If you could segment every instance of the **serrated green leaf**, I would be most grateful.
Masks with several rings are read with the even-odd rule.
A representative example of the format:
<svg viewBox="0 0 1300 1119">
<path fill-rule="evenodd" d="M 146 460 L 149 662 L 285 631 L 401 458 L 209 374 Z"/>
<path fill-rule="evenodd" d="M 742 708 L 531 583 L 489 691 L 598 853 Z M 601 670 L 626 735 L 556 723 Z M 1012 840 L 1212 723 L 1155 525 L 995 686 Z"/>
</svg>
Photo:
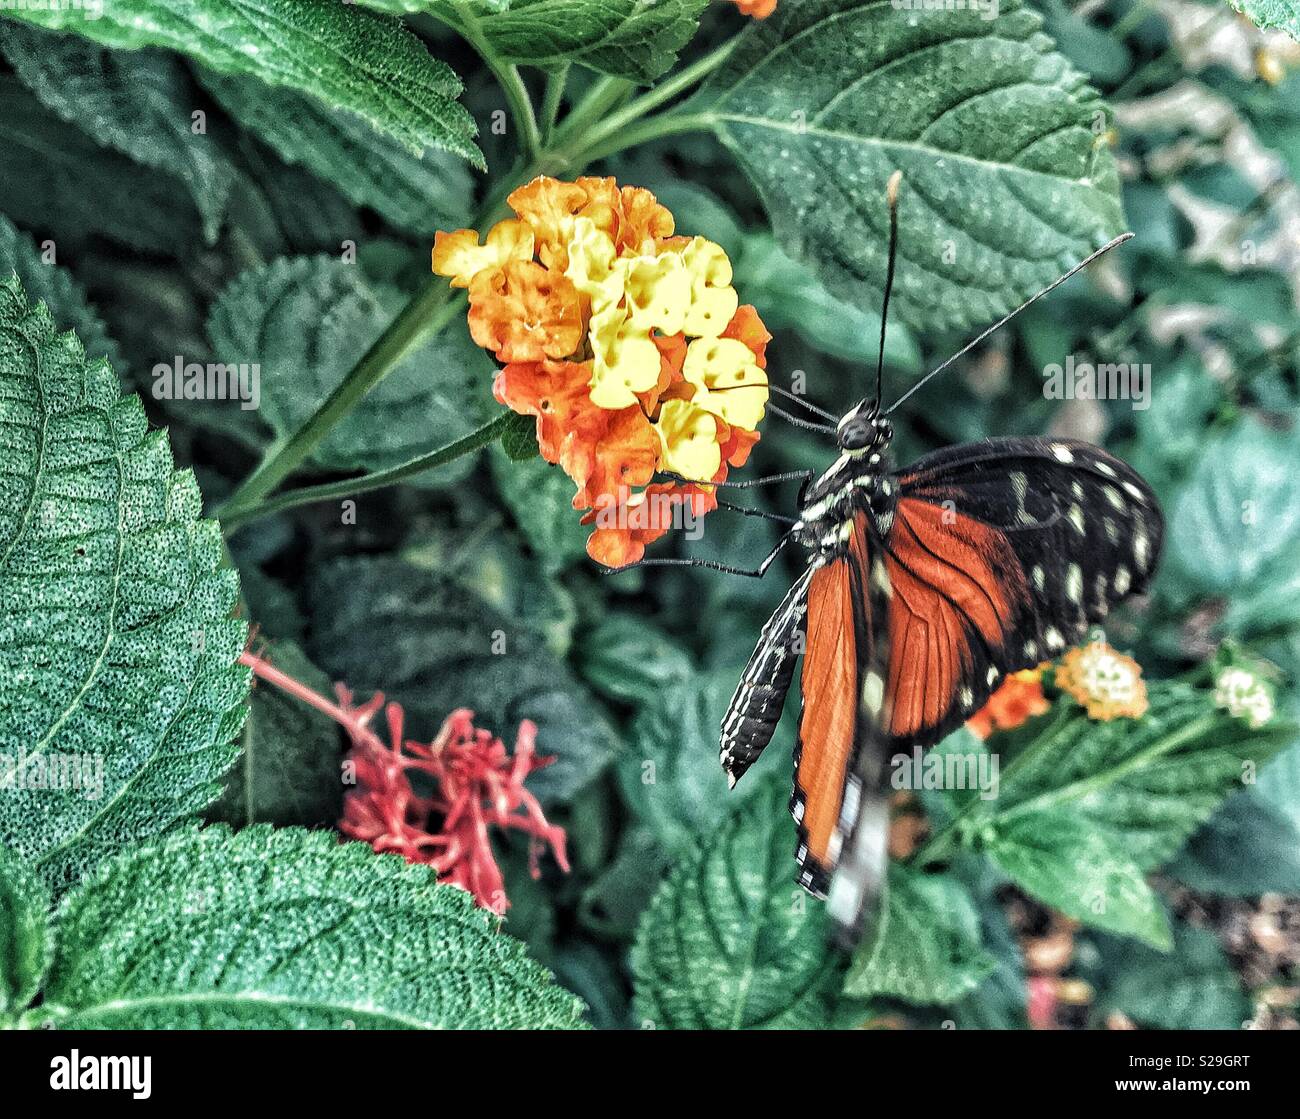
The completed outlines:
<svg viewBox="0 0 1300 1119">
<path fill-rule="evenodd" d="M 1011 0 L 992 22 L 976 10 L 916 12 L 907 18 L 880 0 L 786 0 L 769 19 L 749 25 L 729 59 L 683 111 L 715 129 L 762 194 L 779 240 L 791 255 L 820 267 L 831 289 L 856 306 L 877 306 L 883 288 L 889 227 L 884 187 L 893 170 L 904 172 L 899 210 L 900 248 L 893 307 L 909 324 L 923 329 L 982 325 L 994 320 L 1122 229 L 1115 162 L 1101 137 L 1108 118 L 1104 104 L 1040 31 L 1041 17 Z"/>
<path fill-rule="evenodd" d="M 1294 0 L 1230 0 L 1232 7 L 1261 29 L 1276 29 L 1284 31 L 1294 39 L 1300 40 L 1300 10 Z"/>
<path fill-rule="evenodd" d="M 894 996 L 916 1003 L 947 1004 L 973 991 L 994 970 L 995 959 L 982 947 L 979 916 L 967 891 L 954 879 L 945 875 L 924 875 L 898 862 L 892 862 L 878 922 L 872 936 L 856 953 L 843 990 L 850 997 Z"/>
<path fill-rule="evenodd" d="M 1260 730 L 1213 708 L 1208 694 L 1181 683 L 1152 680 L 1148 686 L 1149 711 L 1139 720 L 1092 721 L 1065 700 L 1054 714 L 1035 723 L 1036 733 L 1019 742 L 1007 765 L 996 799 L 980 807 L 982 817 L 1019 813 L 1030 803 L 1045 807 L 1062 806 L 1114 840 L 1143 872 L 1160 868 L 1230 792 L 1240 788 L 1247 776 L 1281 749 L 1295 731 L 1281 721 Z M 970 794 L 945 794 L 954 807 L 970 803 Z"/>
<path fill-rule="evenodd" d="M 281 825 L 332 826 L 341 816 L 343 790 L 340 767 L 344 753 L 340 729 L 331 719 L 266 681 L 259 681 L 254 688 L 249 714 L 240 738 L 241 755 L 235 767 L 226 775 L 224 796 L 205 813 L 206 818 L 241 827 L 257 823 Z M 325 697 L 333 697 L 332 683 L 293 642 L 279 641 L 261 651 L 261 655 L 280 670 Z"/>
<path fill-rule="evenodd" d="M 526 462 L 538 458 L 539 449 L 533 417 L 512 413 L 509 425 L 502 434 L 500 440 L 501 448 L 511 463 Z"/>
<path fill-rule="evenodd" d="M 8 1026 L 15 1015 L 24 1010 L 40 990 L 53 950 L 53 938 L 49 918 L 51 901 L 48 889 L 36 873 L 8 851 L 0 846 L 0 1029 Z"/>
<path fill-rule="evenodd" d="M 430 739 L 453 710 L 464 706 L 476 711 L 476 724 L 513 745 L 520 720 L 531 719 L 538 727 L 538 753 L 556 755 L 558 762 L 530 776 L 527 786 L 547 803 L 570 797 L 603 769 L 616 747 L 616 737 L 603 712 L 545 643 L 544 638 L 520 619 L 499 613 L 455 583 L 391 558 L 353 558 L 328 565 L 318 572 L 311 587 L 314 623 L 308 650 L 325 671 L 363 697 L 376 689 L 405 706 L 408 736 Z"/>
<path fill-rule="evenodd" d="M 286 439 L 305 423 L 407 302 L 398 289 L 370 281 L 357 263 L 321 256 L 283 259 L 244 273 L 222 292 L 210 312 L 207 327 L 212 358 L 223 365 L 256 364 L 260 370 L 260 403 L 256 410 L 245 410 L 239 400 L 192 402 L 185 410 L 202 423 L 228 425 L 254 444 L 268 442 L 267 432 Z M 451 442 L 471 432 L 491 405 L 491 363 L 462 330 L 443 331 L 402 362 L 337 425 L 314 452 L 314 462 L 336 470 L 384 469 Z M 473 468 L 473 458 L 467 457 L 438 471 L 432 480 L 441 485 L 459 481 Z"/>
<path fill-rule="evenodd" d="M 179 178 L 186 186 L 202 218 L 206 242 L 215 242 L 237 172 L 211 135 L 193 131 L 191 114 L 199 107 L 195 89 L 185 66 L 173 55 L 158 51 L 114 52 L 72 35 L 58 35 L 15 23 L 4 25 L 3 52 L 21 79 L 49 109 L 99 142 L 143 165 Z"/>
<path fill-rule="evenodd" d="M 694 35 L 707 0 L 473 0 L 359 0 L 368 7 L 392 14 L 428 12 L 458 28 L 470 23 L 492 51 L 502 61 L 548 68 L 571 62 L 614 76 L 647 83 L 665 73 L 676 59 L 678 52 Z"/>
<path fill-rule="evenodd" d="M 1240 1030 L 1251 1016 L 1250 1003 L 1217 938 L 1211 932 L 1179 922 L 1173 925 L 1173 950 L 1162 954 L 1134 941 L 1103 938 L 1096 982 L 1100 989 L 1095 1006 L 1102 1015 L 1119 1009 L 1142 1027 L 1175 1030 Z"/>
<path fill-rule="evenodd" d="M 47 263 L 34 243 L 0 213 L 0 278 L 7 278 L 15 272 L 31 300 L 45 302 L 55 321 L 76 332 L 89 358 L 105 358 L 115 366 L 119 359 L 117 349 L 97 311 L 89 303 L 84 289 L 70 273 L 53 261 Z M 51 246 L 56 261 L 58 250 Z"/>
<path fill-rule="evenodd" d="M 95 20 L 73 6 L 8 8 L 4 15 L 53 29 L 70 31 L 116 49 L 161 47 L 187 54 L 216 71 L 250 77 L 310 94 L 332 105 L 354 111 L 417 152 L 434 144 L 483 166 L 473 139 L 477 131 L 471 116 L 456 100 L 463 86 L 449 66 L 429 56 L 422 42 L 397 22 L 345 4 L 322 5 L 314 0 L 111 0 Z"/>
<path fill-rule="evenodd" d="M 57 238 L 58 244 L 99 234 L 134 250 L 174 255 L 188 252 L 200 238 L 199 216 L 182 184 L 174 177 L 149 169 L 105 148 L 49 110 L 12 75 L 0 74 L 0 195 L 7 216 L 42 237 Z"/>
<path fill-rule="evenodd" d="M 204 85 L 225 110 L 272 148 L 289 164 L 303 166 L 344 193 L 354 204 L 371 208 L 395 227 L 430 238 L 437 229 L 455 229 L 468 223 L 474 184 L 463 161 L 432 146 L 417 156 L 349 110 L 334 109 L 305 94 L 207 70 L 200 76 Z"/>
<path fill-rule="evenodd" d="M 832 993 L 839 980 L 839 962 L 826 945 L 823 906 L 806 895 L 793 881 L 794 830 L 788 812 L 788 787 L 771 781 L 677 862 L 641 922 L 632 955 L 637 1018 L 656 1029 L 818 1028 L 830 1023 Z"/>
<path fill-rule="evenodd" d="M 237 593 L 237 576 L 223 566 L 218 526 L 198 519 L 201 498 L 191 473 L 174 471 L 165 432 L 150 432 L 138 397 L 123 398 L 108 363 L 88 364 L 74 334 L 58 334 L 47 311 L 29 308 L 16 279 L 0 285 L 0 527 L 0 748 L 23 771 L 23 785 L 0 798 L 0 841 L 29 862 L 57 889 L 69 884 L 99 859 L 199 811 L 210 802 L 238 750 L 232 741 L 244 718 L 249 673 L 237 664 L 247 627 L 230 617 Z"/>
<path fill-rule="evenodd" d="M 1013 881 L 1037 899 L 1089 925 L 1139 939 L 1161 950 L 1168 949 L 1171 941 L 1167 916 L 1138 866 L 1124 854 L 1118 838 L 1099 831 L 1092 822 L 1060 809 L 1029 813 L 994 826 L 983 841 L 983 849 Z"/>
<path fill-rule="evenodd" d="M 475 907 L 468 892 L 437 884 L 432 870 L 391 856 L 377 856 L 363 843 L 339 843 L 331 833 L 257 827 L 235 834 L 223 827 L 191 830 L 111 860 L 66 898 L 58 913 L 59 941 L 42 1006 L 28 1017 L 31 1025 L 48 1023 L 64 1029 L 219 1028 L 574 1028 L 581 1025 L 582 1003 L 559 988 L 515 939 L 498 933 L 495 917 Z"/>
</svg>

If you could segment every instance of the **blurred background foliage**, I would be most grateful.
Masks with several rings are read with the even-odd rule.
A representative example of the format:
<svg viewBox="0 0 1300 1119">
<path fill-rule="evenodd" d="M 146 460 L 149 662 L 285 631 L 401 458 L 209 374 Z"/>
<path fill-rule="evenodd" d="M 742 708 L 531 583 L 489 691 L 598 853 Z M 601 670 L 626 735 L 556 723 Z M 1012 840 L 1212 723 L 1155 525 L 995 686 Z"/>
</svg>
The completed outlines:
<svg viewBox="0 0 1300 1119">
<path fill-rule="evenodd" d="M 360 695 L 379 688 L 404 705 L 412 732 L 428 736 L 459 705 L 506 738 L 528 716 L 561 762 L 529 783 L 570 836 L 574 872 L 530 879 L 524 848 L 504 851 L 512 907 L 507 922 L 608 1027 L 689 1011 L 699 1024 L 1023 1025 L 1046 998 L 1058 1024 L 1184 1027 L 1295 1024 L 1300 990 L 1300 741 L 1288 746 L 1250 789 L 1231 795 L 1162 873 L 1159 890 L 1175 917 L 1173 954 L 1078 926 L 1013 892 L 989 866 L 954 864 L 984 949 L 972 988 L 919 999 L 896 997 L 750 1009 L 752 1021 L 715 1021 L 706 992 L 690 1008 L 632 1006 L 631 943 L 667 868 L 719 876 L 718 850 L 744 841 L 788 907 L 793 886 L 780 745 L 732 795 L 716 762 L 716 725 L 760 628 L 794 573 L 794 556 L 761 581 L 669 568 L 603 577 L 586 558 L 568 479 L 539 460 L 513 464 L 497 446 L 411 485 L 359 496 L 354 524 L 332 502 L 257 522 L 230 538 L 248 613 L 277 661 L 312 683 L 343 679 Z M 1055 433 L 1103 442 L 1146 474 L 1161 496 L 1169 522 L 1164 564 L 1150 603 L 1115 620 L 1107 635 L 1157 679 L 1193 675 L 1227 641 L 1276 665 L 1280 706 L 1300 717 L 1300 313 L 1300 47 L 1279 32 L 1261 32 L 1223 4 L 1181 0 L 1038 0 L 1048 34 L 1109 101 L 1128 225 L 1138 236 L 1091 272 L 1029 310 L 896 415 L 900 462 L 945 444 L 997 434 Z M 351 115 L 156 51 L 121 53 L 0 20 L 0 261 L 141 394 L 214 505 L 317 405 L 426 276 L 433 230 L 465 224 L 478 188 L 463 163 L 431 148 L 418 158 Z M 683 230 L 716 239 L 735 262 L 737 289 L 773 330 L 768 369 L 776 384 L 805 380 L 810 400 L 837 412 L 868 393 L 877 309 L 843 304 L 777 246 L 757 195 L 715 139 L 700 134 L 644 147 L 607 161 L 602 171 L 655 190 Z M 308 473 L 324 479 L 388 465 L 454 439 L 492 415 L 491 364 L 456 325 L 407 361 L 318 449 Z M 252 782 L 237 781 L 213 817 L 329 825 L 338 815 L 334 728 L 315 714 L 259 688 L 248 728 Z M 255 413 L 153 400 L 151 369 L 174 360 L 261 361 L 263 406 Z M 1151 365 L 1152 405 L 1045 398 L 1044 369 L 1066 357 Z M 756 561 L 775 540 L 770 524 L 717 511 L 699 542 L 664 541 L 654 551 Z M 885 394 L 890 400 L 966 338 L 894 328 L 889 335 Z M 763 474 L 825 464 L 825 441 L 769 418 L 751 470 Z M 481 122 L 500 107 L 498 87 L 458 41 L 429 21 L 414 24 L 467 81 L 466 105 Z M 799 970 L 800 991 L 820 991 L 829 966 L 804 929 L 789 929 L 771 966 Z M 734 12 L 710 11 L 688 58 L 735 31 Z M 636 967 L 664 964 L 654 913 Z M 506 166 L 509 138 L 483 133 L 489 166 Z M 793 488 L 754 493 L 761 507 L 790 510 Z M 194 146 L 184 124 L 198 108 L 211 143 Z M 509 657 L 486 654 L 484 633 L 508 633 Z"/>
</svg>

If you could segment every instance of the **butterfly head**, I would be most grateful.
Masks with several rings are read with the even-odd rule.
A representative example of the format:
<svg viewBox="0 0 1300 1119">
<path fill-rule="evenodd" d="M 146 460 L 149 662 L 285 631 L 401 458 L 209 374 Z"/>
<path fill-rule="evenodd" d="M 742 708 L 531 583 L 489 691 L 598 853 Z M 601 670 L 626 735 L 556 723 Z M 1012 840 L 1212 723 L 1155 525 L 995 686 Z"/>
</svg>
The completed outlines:
<svg viewBox="0 0 1300 1119">
<path fill-rule="evenodd" d="M 837 442 L 843 451 L 856 454 L 867 452 L 882 453 L 891 441 L 893 436 L 892 426 L 889 420 L 880 414 L 877 402 L 873 400 L 863 400 L 840 420 L 837 426 Z"/>
</svg>

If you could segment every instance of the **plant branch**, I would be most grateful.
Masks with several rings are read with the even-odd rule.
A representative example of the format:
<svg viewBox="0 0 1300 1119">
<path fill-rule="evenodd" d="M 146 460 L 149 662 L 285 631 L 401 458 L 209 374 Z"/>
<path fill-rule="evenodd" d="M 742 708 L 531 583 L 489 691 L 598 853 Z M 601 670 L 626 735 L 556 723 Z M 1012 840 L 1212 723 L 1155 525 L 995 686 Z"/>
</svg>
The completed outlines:
<svg viewBox="0 0 1300 1119">
<path fill-rule="evenodd" d="M 285 442 L 277 447 L 216 512 L 218 519 L 237 510 L 243 511 L 254 505 L 273 490 L 314 451 L 329 433 L 383 377 L 430 335 L 437 332 L 463 311 L 463 305 L 441 277 L 434 277 L 406 306 L 313 415 Z"/>
<path fill-rule="evenodd" d="M 497 440 L 513 419 L 514 413 L 504 410 L 492 420 L 459 439 L 397 466 L 350 479 L 292 490 L 247 506 L 224 508 L 218 515 L 224 532 L 228 533 L 251 521 L 291 508 L 333 499 L 345 499 L 357 494 L 385 488 L 446 464 L 486 446 Z"/>
<path fill-rule="evenodd" d="M 554 132 L 566 88 L 570 65 L 566 63 L 548 74 L 544 93 L 541 117 L 542 140 L 544 145 L 549 144 Z"/>
</svg>

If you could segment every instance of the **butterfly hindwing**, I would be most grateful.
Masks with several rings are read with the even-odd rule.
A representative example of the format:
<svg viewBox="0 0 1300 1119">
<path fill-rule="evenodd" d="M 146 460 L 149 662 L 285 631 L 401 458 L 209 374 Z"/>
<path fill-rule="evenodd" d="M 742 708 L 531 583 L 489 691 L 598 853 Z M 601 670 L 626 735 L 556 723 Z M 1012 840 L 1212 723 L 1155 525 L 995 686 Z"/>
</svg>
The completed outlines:
<svg viewBox="0 0 1300 1119">
<path fill-rule="evenodd" d="M 893 646 L 888 692 L 893 704 L 889 730 L 900 749 L 937 742 L 980 707 L 1006 674 L 1051 659 L 1078 642 L 1122 600 L 1145 589 L 1159 554 L 1164 526 L 1157 502 L 1146 483 L 1124 463 L 1096 447 L 1074 440 L 996 439 L 944 450 L 926 457 L 898 475 L 899 494 L 884 541 L 891 588 L 889 623 Z"/>
</svg>

